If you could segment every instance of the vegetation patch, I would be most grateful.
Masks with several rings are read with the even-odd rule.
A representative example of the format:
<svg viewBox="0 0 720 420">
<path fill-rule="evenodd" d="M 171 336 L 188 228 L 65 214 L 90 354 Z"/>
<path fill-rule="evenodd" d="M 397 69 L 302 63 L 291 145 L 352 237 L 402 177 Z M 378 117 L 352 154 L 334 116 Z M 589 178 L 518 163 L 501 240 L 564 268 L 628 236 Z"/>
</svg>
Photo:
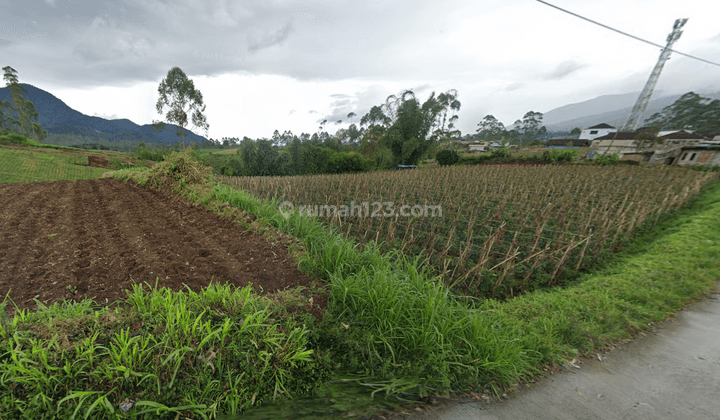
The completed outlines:
<svg viewBox="0 0 720 420">
<path fill-rule="evenodd" d="M 107 169 L 89 167 L 87 154 L 80 154 L 57 152 L 33 148 L 18 148 L 0 147 L 0 183 L 19 182 L 37 182 L 61 180 L 93 179 L 100 178 Z"/>
<path fill-rule="evenodd" d="M 199 292 L 173 292 L 167 289 L 154 290 L 138 285 L 129 294 L 126 303 L 114 308 L 95 308 L 89 300 L 74 304 L 56 304 L 36 312 L 18 311 L 10 321 L 4 321 L 0 330 L 2 353 L 0 363 L 0 417 L 33 419 L 78 418 L 106 419 L 115 418 L 213 418 L 219 413 L 236 414 L 267 399 L 308 393 L 328 377 L 328 360 L 310 348 L 308 328 L 293 317 L 282 316 L 271 300 L 253 294 L 250 287 L 238 289 L 228 286 L 213 285 Z"/>
</svg>

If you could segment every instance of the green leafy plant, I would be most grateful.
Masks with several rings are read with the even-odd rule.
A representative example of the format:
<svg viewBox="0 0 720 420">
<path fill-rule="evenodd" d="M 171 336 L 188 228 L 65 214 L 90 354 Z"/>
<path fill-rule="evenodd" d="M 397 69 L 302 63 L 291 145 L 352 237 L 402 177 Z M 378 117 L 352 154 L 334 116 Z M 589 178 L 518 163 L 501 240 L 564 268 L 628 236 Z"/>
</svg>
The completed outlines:
<svg viewBox="0 0 720 420">
<path fill-rule="evenodd" d="M 460 158 L 458 154 L 455 150 L 449 149 L 443 149 L 438 152 L 435 156 L 437 163 L 444 166 L 453 165 L 458 162 Z"/>
</svg>

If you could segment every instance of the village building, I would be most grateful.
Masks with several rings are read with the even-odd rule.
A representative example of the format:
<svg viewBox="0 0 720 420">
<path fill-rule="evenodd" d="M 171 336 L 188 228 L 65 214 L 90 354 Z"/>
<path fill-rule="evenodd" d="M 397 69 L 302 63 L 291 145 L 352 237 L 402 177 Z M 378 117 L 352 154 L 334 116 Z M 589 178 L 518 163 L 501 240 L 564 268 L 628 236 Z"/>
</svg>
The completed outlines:
<svg viewBox="0 0 720 420">
<path fill-rule="evenodd" d="M 599 137 L 601 137 L 617 131 L 616 128 L 605 123 L 601 123 L 592 127 L 586 128 L 582 130 L 578 138 L 582 140 L 593 140 Z"/>
<path fill-rule="evenodd" d="M 684 166 L 696 165 L 703 166 L 720 166 L 720 141 L 709 141 L 682 147 L 680 152 L 674 162 L 675 165 Z"/>
</svg>

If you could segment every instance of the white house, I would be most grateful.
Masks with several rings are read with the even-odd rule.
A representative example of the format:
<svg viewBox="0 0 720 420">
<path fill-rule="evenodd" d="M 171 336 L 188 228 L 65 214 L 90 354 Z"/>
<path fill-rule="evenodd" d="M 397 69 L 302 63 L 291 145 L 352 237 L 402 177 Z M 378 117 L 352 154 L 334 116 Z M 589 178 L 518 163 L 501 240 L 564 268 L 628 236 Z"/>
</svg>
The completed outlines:
<svg viewBox="0 0 720 420">
<path fill-rule="evenodd" d="M 617 132 L 617 129 L 605 123 L 602 123 L 595 126 L 583 129 L 578 139 L 585 140 L 593 140 L 598 137 L 604 136 L 610 133 Z"/>
</svg>

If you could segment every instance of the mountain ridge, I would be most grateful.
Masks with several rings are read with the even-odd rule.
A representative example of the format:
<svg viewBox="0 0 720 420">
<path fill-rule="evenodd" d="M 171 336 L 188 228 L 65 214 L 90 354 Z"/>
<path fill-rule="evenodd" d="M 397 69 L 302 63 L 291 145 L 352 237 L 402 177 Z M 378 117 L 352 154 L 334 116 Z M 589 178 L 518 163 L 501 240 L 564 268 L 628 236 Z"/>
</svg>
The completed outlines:
<svg viewBox="0 0 720 420">
<path fill-rule="evenodd" d="M 110 120 L 95 116 L 89 116 L 73 109 L 51 93 L 32 85 L 21 83 L 21 85 L 27 92 L 24 96 L 32 102 L 38 112 L 39 122 L 50 135 L 60 135 L 81 136 L 85 141 L 102 140 L 112 143 L 147 143 L 174 144 L 182 140 L 176 133 L 178 126 L 169 123 L 162 132 L 155 132 L 152 124 L 139 125 L 125 118 Z M 186 129 L 186 145 L 194 142 L 201 143 L 208 140 Z M 0 100 L 12 101 L 8 87 L 2 87 L 0 91 Z"/>
<path fill-rule="evenodd" d="M 640 93 L 626 93 L 628 94 L 605 95 L 585 101 L 570 104 L 555 108 L 543 114 L 543 122 L 549 131 L 569 131 L 576 127 L 581 129 L 602 123 L 607 123 L 619 129 L 627 120 Z M 650 100 L 645 111 L 639 120 L 641 125 L 645 120 L 673 103 L 683 95 L 680 94 L 662 96 L 660 91 L 660 96 Z M 711 99 L 720 99 L 720 92 L 711 93 L 695 92 Z"/>
</svg>

